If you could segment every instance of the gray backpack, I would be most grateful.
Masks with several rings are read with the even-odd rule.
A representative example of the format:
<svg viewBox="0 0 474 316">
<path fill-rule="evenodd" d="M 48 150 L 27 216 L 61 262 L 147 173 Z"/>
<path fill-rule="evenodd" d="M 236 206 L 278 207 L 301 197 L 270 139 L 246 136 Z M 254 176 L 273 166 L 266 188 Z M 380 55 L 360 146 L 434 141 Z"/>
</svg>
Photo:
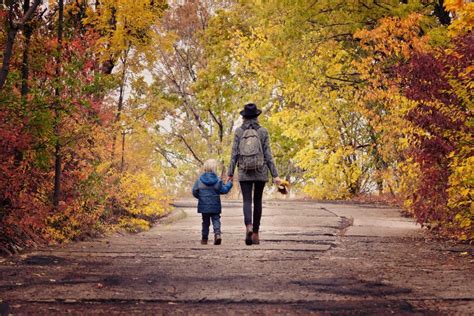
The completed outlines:
<svg viewBox="0 0 474 316">
<path fill-rule="evenodd" d="M 260 138 L 256 129 L 249 128 L 244 130 L 243 134 L 240 139 L 239 148 L 238 164 L 240 169 L 247 171 L 248 170 L 255 170 L 263 166 L 264 162 L 264 157 L 263 150 Z"/>
</svg>

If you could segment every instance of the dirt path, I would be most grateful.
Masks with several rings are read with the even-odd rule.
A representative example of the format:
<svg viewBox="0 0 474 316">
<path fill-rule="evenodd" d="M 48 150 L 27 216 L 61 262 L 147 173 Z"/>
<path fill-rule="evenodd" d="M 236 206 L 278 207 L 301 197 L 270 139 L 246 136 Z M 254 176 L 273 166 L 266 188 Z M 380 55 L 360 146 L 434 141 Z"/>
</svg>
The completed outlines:
<svg viewBox="0 0 474 316">
<path fill-rule="evenodd" d="M 200 218 L 195 210 L 194 201 L 181 201 L 172 217 L 176 219 L 156 226 L 149 232 L 136 235 L 113 236 L 92 241 L 71 244 L 61 248 L 47 248 L 24 255 L 0 260 L 0 314 L 62 314 L 66 312 L 93 314 L 111 313 L 186 314 L 248 314 L 256 312 L 263 315 L 284 314 L 406 314 L 411 313 L 474 314 L 474 300 L 472 248 L 465 249 L 438 242 L 425 242 L 422 231 L 410 220 L 401 217 L 396 209 L 358 205 L 285 201 L 273 201 L 265 203 L 260 246 L 244 246 L 241 204 L 237 202 L 225 202 L 223 218 L 223 245 L 200 245 Z"/>
</svg>

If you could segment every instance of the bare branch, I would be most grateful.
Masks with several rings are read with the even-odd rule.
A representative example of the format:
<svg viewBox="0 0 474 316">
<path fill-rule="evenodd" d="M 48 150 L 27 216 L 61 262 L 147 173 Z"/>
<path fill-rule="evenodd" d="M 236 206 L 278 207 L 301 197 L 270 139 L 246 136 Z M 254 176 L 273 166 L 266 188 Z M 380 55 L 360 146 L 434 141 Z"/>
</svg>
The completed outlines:
<svg viewBox="0 0 474 316">
<path fill-rule="evenodd" d="M 198 161 L 200 165 L 203 165 L 203 161 L 198 157 L 196 153 L 184 137 L 184 136 L 175 133 L 174 136 L 175 136 L 182 140 L 182 141 L 185 145 L 187 148 L 191 153 L 194 158 L 194 159 Z"/>
<path fill-rule="evenodd" d="M 22 27 L 31 19 L 38 6 L 42 1 L 43 0 L 35 0 L 29 9 L 22 18 L 17 25 L 21 28 Z"/>
</svg>

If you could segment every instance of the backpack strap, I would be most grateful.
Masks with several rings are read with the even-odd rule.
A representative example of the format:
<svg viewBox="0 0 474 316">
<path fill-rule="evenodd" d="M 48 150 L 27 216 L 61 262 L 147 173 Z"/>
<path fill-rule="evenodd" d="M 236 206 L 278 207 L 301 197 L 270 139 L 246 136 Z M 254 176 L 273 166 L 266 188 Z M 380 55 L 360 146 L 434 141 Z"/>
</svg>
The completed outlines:
<svg viewBox="0 0 474 316">
<path fill-rule="evenodd" d="M 244 128 L 242 126 L 242 130 L 244 131 L 248 129 L 253 129 L 258 131 L 261 127 L 260 125 L 251 123 L 252 124 L 250 124 Z M 254 126 L 255 124 L 256 126 L 256 127 Z"/>
</svg>

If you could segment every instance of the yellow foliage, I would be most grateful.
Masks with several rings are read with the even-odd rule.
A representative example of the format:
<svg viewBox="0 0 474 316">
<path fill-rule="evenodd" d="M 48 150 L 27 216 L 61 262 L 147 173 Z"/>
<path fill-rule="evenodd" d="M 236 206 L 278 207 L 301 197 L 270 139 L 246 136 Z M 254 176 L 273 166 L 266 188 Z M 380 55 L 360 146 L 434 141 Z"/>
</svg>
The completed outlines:
<svg viewBox="0 0 474 316">
<path fill-rule="evenodd" d="M 134 48 L 139 54 L 143 54 L 148 57 L 152 55 L 151 49 L 153 41 L 159 37 L 154 28 L 159 22 L 167 3 L 163 1 L 135 0 L 133 1 L 121 0 L 102 0 L 96 11 L 88 6 L 87 15 L 83 22 L 92 26 L 102 34 L 98 42 L 99 46 L 99 51 L 103 60 L 110 59 L 116 60 L 122 53 L 130 48 Z"/>
<path fill-rule="evenodd" d="M 144 231 L 148 231 L 151 227 L 149 222 L 145 220 L 136 218 L 122 218 L 119 223 L 119 227 L 120 227 L 131 233 L 136 233 Z"/>
<path fill-rule="evenodd" d="M 448 203 L 448 207 L 453 210 L 458 211 L 454 218 L 454 224 L 465 231 L 461 239 L 474 239 L 474 233 L 471 228 L 472 220 L 474 217 L 474 207 L 473 203 L 474 197 L 474 156 L 469 157 L 466 159 L 461 159 L 458 157 L 454 156 L 450 167 L 452 172 L 449 178 L 449 187 L 448 192 L 449 198 Z M 470 231 L 470 235 L 465 233 Z"/>
<path fill-rule="evenodd" d="M 403 198 L 405 209 L 411 212 L 413 203 L 413 193 L 419 186 L 419 181 L 420 169 L 419 164 L 412 161 L 412 159 L 408 159 L 398 163 L 397 169 L 397 173 L 399 178 L 399 184 L 396 189 L 398 194 Z"/>
<path fill-rule="evenodd" d="M 291 161 L 302 170 L 305 193 L 313 197 L 333 199 L 350 197 L 363 190 L 368 178 L 372 158 L 368 153 L 371 148 L 372 129 L 356 107 L 360 99 L 354 74 L 358 72 L 352 61 L 354 57 L 354 49 L 343 40 L 345 34 L 354 32 L 357 23 L 344 23 L 350 18 L 352 22 L 363 16 L 350 16 L 349 11 L 361 5 L 355 1 L 339 1 L 327 14 L 326 9 L 334 5 L 326 2 L 308 3 L 304 6 L 285 3 L 269 2 L 247 8 L 255 14 L 248 29 L 236 30 L 232 47 L 236 63 L 235 72 L 257 85 L 260 95 L 276 96 L 264 101 L 272 105 L 275 110 L 269 119 L 271 124 L 293 147 Z M 325 27 L 326 23 L 337 26 Z"/>
<path fill-rule="evenodd" d="M 462 9 L 464 6 L 466 1 L 464 0 L 445 0 L 444 3 L 445 8 L 449 11 L 456 11 Z"/>
<path fill-rule="evenodd" d="M 464 34 L 472 30 L 474 26 L 474 3 L 461 0 L 446 0 L 444 4 L 446 9 L 454 14 L 454 18 L 452 23 L 449 27 L 449 33 L 451 36 L 455 36 Z"/>
<path fill-rule="evenodd" d="M 379 20 L 379 26 L 373 30 L 362 29 L 355 33 L 353 37 L 361 39 L 361 47 L 366 48 L 369 46 L 375 51 L 382 53 L 389 53 L 398 57 L 409 58 L 414 51 L 425 51 L 428 49 L 427 42 L 427 38 L 419 37 L 420 29 L 420 20 L 422 19 L 422 15 L 416 13 L 412 13 L 407 17 L 403 19 L 396 17 L 388 17 Z"/>
<path fill-rule="evenodd" d="M 55 242 L 62 243 L 73 239 L 82 237 L 86 234 L 96 231 L 101 231 L 103 228 L 99 222 L 99 217 L 104 213 L 104 206 L 99 204 L 91 206 L 86 205 L 82 200 L 71 201 L 67 204 L 63 201 L 59 204 L 58 211 L 47 218 L 47 226 L 45 232 L 49 239 Z"/>
<path fill-rule="evenodd" d="M 134 174 L 127 173 L 122 176 L 120 180 L 120 187 L 119 198 L 121 203 L 129 213 L 136 216 L 155 217 L 164 215 L 168 208 L 170 198 L 165 191 L 157 186 L 153 178 L 147 174 L 142 172 Z"/>
</svg>

